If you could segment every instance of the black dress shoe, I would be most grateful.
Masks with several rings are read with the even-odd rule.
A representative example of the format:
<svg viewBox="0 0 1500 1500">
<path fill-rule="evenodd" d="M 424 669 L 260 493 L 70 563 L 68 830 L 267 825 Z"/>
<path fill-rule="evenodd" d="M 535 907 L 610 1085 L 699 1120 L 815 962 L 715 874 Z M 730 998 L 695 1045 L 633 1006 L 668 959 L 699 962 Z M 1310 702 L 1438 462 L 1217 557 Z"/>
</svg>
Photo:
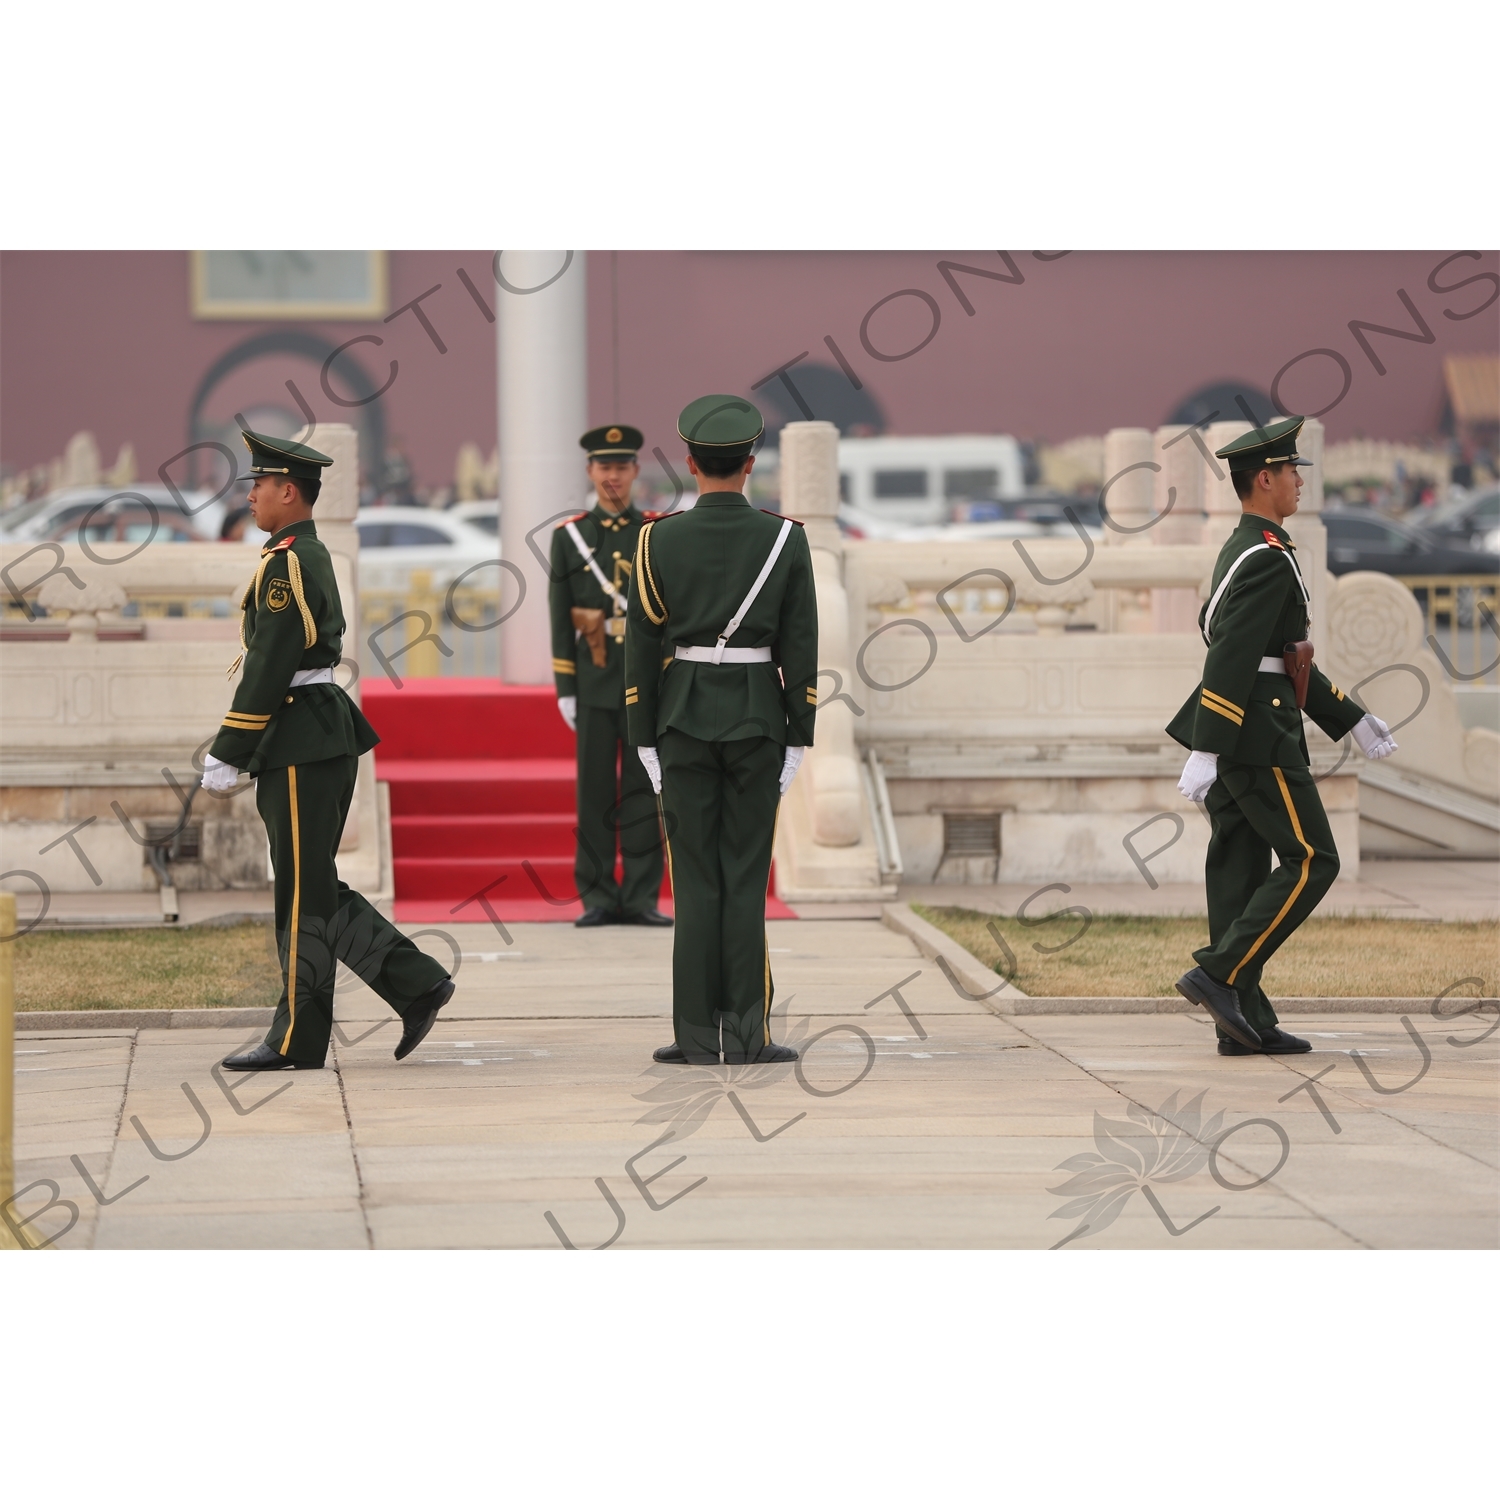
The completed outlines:
<svg viewBox="0 0 1500 1500">
<path fill-rule="evenodd" d="M 674 1043 L 656 1049 L 653 1053 L 653 1061 L 657 1063 L 672 1064 L 686 1064 L 688 1060 L 679 1045 Z"/>
<path fill-rule="evenodd" d="M 263 1041 L 251 1050 L 224 1058 L 220 1066 L 229 1071 L 270 1071 L 291 1069 L 314 1070 L 323 1068 L 323 1063 L 300 1063 L 284 1056 Z"/>
<path fill-rule="evenodd" d="M 1176 981 L 1175 987 L 1181 995 L 1208 1010 L 1220 1027 L 1249 1050 L 1257 1052 L 1261 1050 L 1259 1033 L 1248 1023 L 1241 1010 L 1238 997 L 1234 989 L 1216 980 L 1200 967 L 1195 967 Z"/>
<path fill-rule="evenodd" d="M 1277 1026 L 1260 1033 L 1261 1051 L 1270 1054 L 1305 1053 L 1312 1051 L 1312 1043 L 1305 1039 L 1287 1033 Z"/>
<path fill-rule="evenodd" d="M 1278 1027 L 1274 1027 L 1260 1033 L 1260 1047 L 1249 1049 L 1231 1038 L 1221 1038 L 1218 1043 L 1218 1054 L 1225 1056 L 1241 1056 L 1275 1054 L 1306 1053 L 1312 1050 L 1311 1042 L 1285 1032 Z"/>
<path fill-rule="evenodd" d="M 749 1063 L 758 1064 L 796 1062 L 800 1056 L 796 1049 L 780 1044 L 766 1044 L 757 1055 L 746 1059 Z"/>
<path fill-rule="evenodd" d="M 575 928 L 589 928 L 614 924 L 619 920 L 616 914 L 604 908 L 588 908 L 575 922 Z"/>
<path fill-rule="evenodd" d="M 444 978 L 421 996 L 403 1016 L 403 1034 L 394 1052 L 395 1059 L 401 1060 L 410 1054 L 426 1036 L 435 1022 L 437 1012 L 454 994 L 456 987 L 451 978 Z"/>
<path fill-rule="evenodd" d="M 620 919 L 624 923 L 630 925 L 642 925 L 654 927 L 673 927 L 674 919 L 654 909 L 644 911 L 627 915 Z"/>
</svg>

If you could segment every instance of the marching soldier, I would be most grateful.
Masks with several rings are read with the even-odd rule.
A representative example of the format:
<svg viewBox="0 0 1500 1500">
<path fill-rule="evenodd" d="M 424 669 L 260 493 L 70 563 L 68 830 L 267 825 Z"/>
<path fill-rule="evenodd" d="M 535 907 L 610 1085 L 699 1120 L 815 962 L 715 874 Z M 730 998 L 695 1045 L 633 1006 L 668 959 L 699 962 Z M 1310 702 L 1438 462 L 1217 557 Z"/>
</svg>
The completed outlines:
<svg viewBox="0 0 1500 1500">
<path fill-rule="evenodd" d="M 1308 590 L 1284 522 L 1297 510 L 1302 481 L 1296 443 L 1305 418 L 1297 415 L 1245 434 L 1216 453 L 1227 462 L 1244 515 L 1217 557 L 1210 596 L 1198 618 L 1207 649 L 1202 680 L 1167 728 L 1169 735 L 1191 750 L 1178 790 L 1207 809 L 1212 827 L 1205 872 L 1211 942 L 1193 955 L 1197 965 L 1176 982 L 1178 992 L 1206 1008 L 1216 1021 L 1220 1055 L 1309 1052 L 1311 1043 L 1282 1031 L 1260 983 L 1263 966 L 1315 908 L 1338 874 L 1339 860 L 1310 766 L 1302 722 L 1303 710 L 1333 740 L 1350 733 L 1367 757 L 1379 759 L 1397 749 L 1385 723 L 1356 705 L 1312 663 Z M 1273 849 L 1280 865 L 1269 868 Z"/>
<path fill-rule="evenodd" d="M 596 493 L 596 505 L 555 530 L 551 545 L 549 597 L 554 674 L 560 712 L 577 737 L 577 818 L 575 883 L 586 910 L 574 925 L 588 927 L 619 923 L 666 927 L 674 921 L 656 908 L 664 871 L 659 820 L 646 772 L 629 748 L 625 716 L 625 649 L 627 602 L 636 541 L 645 518 L 629 503 L 643 437 L 638 429 L 620 423 L 587 431 L 579 441 L 588 456 L 587 471 Z M 623 867 L 623 885 L 614 879 L 617 831 Z"/>
<path fill-rule="evenodd" d="M 395 1057 L 405 1058 L 426 1035 L 456 987 L 445 971 L 338 878 L 335 858 L 355 788 L 359 755 L 379 742 L 377 734 L 332 677 L 340 658 L 345 624 L 329 552 L 317 537 L 312 511 L 329 458 L 301 443 L 245 432 L 253 482 L 248 505 L 258 527 L 272 534 L 242 602 L 241 642 L 244 670 L 232 704 L 205 760 L 204 789 L 222 794 L 234 786 L 240 769 L 256 780 L 256 807 L 266 826 L 274 871 L 275 923 L 284 986 L 267 1038 L 258 1047 L 224 1059 L 224 1068 L 242 1071 L 323 1068 L 332 1026 L 336 960 L 342 960 L 401 1016 L 404 1030 Z"/>
<path fill-rule="evenodd" d="M 777 810 L 815 733 L 818 622 L 810 548 L 800 524 L 753 509 L 743 494 L 764 424 L 756 407 L 733 396 L 704 396 L 684 409 L 677 425 L 700 489 L 695 509 L 643 525 L 636 551 L 626 641 L 626 700 L 630 737 L 661 798 L 677 915 L 673 957 L 674 1044 L 656 1050 L 655 1061 L 669 1063 L 763 1063 L 795 1061 L 797 1051 L 771 1042 L 769 1015 L 774 992 L 765 933 L 765 907 Z"/>
</svg>

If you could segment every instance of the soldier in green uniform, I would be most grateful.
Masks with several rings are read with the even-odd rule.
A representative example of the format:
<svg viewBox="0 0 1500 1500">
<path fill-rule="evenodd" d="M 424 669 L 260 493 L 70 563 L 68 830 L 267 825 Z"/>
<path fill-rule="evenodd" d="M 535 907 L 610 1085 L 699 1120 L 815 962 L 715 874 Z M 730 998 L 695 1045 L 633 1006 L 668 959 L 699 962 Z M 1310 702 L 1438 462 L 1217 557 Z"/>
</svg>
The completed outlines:
<svg viewBox="0 0 1500 1500">
<path fill-rule="evenodd" d="M 274 872 L 275 926 L 283 973 L 283 991 L 264 1043 L 223 1060 L 224 1068 L 243 1071 L 323 1067 L 331 1031 L 336 960 L 342 960 L 402 1016 L 403 1034 L 394 1056 L 405 1058 L 425 1036 L 455 988 L 447 973 L 338 878 L 335 858 L 355 788 L 359 756 L 379 741 L 369 723 L 332 677 L 340 658 L 345 624 L 331 558 L 317 536 L 312 511 L 329 458 L 304 444 L 243 432 L 251 457 L 249 506 L 259 528 L 272 534 L 242 602 L 241 632 L 243 676 L 205 762 L 204 789 L 229 792 L 242 769 L 256 780 L 256 804 L 267 830 Z"/>
<path fill-rule="evenodd" d="M 663 872 L 660 824 L 648 777 L 628 743 L 625 714 L 625 643 L 628 595 L 636 541 L 645 518 L 629 501 L 639 469 L 637 453 L 644 440 L 638 428 L 611 423 L 585 433 L 579 442 L 588 455 L 587 472 L 596 492 L 596 505 L 554 530 L 551 547 L 549 599 L 554 676 L 560 712 L 577 737 L 577 817 L 575 883 L 586 910 L 574 925 L 590 928 L 616 922 L 671 927 L 673 919 L 657 910 Z M 623 866 L 623 885 L 614 878 L 617 833 Z"/>
<path fill-rule="evenodd" d="M 1197 965 L 1176 982 L 1177 991 L 1215 1016 L 1221 1055 L 1308 1052 L 1312 1044 L 1283 1031 L 1259 981 L 1266 962 L 1316 907 L 1338 873 L 1340 861 L 1310 767 L 1301 712 L 1335 741 L 1350 732 L 1366 756 L 1382 759 L 1396 748 L 1385 723 L 1356 705 L 1312 663 L 1308 590 L 1284 522 L 1296 511 L 1302 483 L 1296 440 L 1306 418 L 1295 416 L 1247 433 L 1216 453 L 1227 462 L 1244 515 L 1220 552 L 1199 624 L 1208 649 L 1201 682 L 1167 728 L 1169 735 L 1191 750 L 1178 790 L 1206 807 L 1212 827 L 1205 872 L 1211 942 L 1193 955 Z"/>
<path fill-rule="evenodd" d="M 778 806 L 814 736 L 819 624 L 810 549 L 801 525 L 754 509 L 743 495 L 763 426 L 760 411 L 739 397 L 702 397 L 683 410 L 678 425 L 700 493 L 694 509 L 645 524 L 636 549 L 626 641 L 626 700 L 630 737 L 662 801 L 677 916 L 673 958 L 674 1043 L 654 1052 L 658 1063 L 793 1062 L 796 1051 L 771 1042 L 769 1015 L 774 992 L 765 933 L 765 904 Z"/>
</svg>

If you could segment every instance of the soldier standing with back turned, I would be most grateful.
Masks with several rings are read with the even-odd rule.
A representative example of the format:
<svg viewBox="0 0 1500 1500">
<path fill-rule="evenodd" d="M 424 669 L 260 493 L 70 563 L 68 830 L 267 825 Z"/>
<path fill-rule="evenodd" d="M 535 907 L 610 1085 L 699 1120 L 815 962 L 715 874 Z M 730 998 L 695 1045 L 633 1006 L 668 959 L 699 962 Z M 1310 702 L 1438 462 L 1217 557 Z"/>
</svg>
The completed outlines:
<svg viewBox="0 0 1500 1500">
<path fill-rule="evenodd" d="M 1240 523 L 1220 551 L 1199 625 L 1208 649 L 1200 682 L 1166 731 L 1191 751 L 1178 786 L 1183 795 L 1206 805 L 1212 828 L 1205 869 L 1210 941 L 1175 988 L 1214 1015 L 1222 1056 L 1307 1052 L 1312 1044 L 1283 1031 L 1259 981 L 1264 965 L 1318 904 L 1339 872 L 1339 859 L 1310 765 L 1302 723 L 1303 710 L 1334 741 L 1351 732 L 1363 753 L 1376 760 L 1397 748 L 1384 722 L 1358 707 L 1312 663 L 1308 590 L 1284 522 L 1296 511 L 1303 482 L 1295 443 L 1306 418 L 1295 416 L 1247 433 L 1216 453 L 1227 462 L 1243 511 Z M 1280 865 L 1269 868 L 1273 849 Z"/>
<path fill-rule="evenodd" d="M 323 1068 L 331 1033 L 336 960 L 343 961 L 402 1017 L 403 1031 L 394 1056 L 404 1058 L 420 1043 L 455 990 L 450 976 L 337 876 L 336 855 L 355 790 L 359 756 L 379 742 L 373 728 L 332 677 L 341 656 L 345 623 L 330 554 L 318 538 L 312 511 L 330 458 L 303 444 L 244 431 L 251 458 L 249 507 L 259 529 L 272 533 L 242 602 L 241 632 L 243 675 L 206 760 L 202 786 L 212 793 L 228 792 L 243 769 L 256 781 L 256 807 L 266 827 L 274 873 L 275 926 L 284 984 L 267 1038 L 253 1049 L 224 1059 L 222 1067 L 239 1071 Z"/>
<path fill-rule="evenodd" d="M 797 1060 L 796 1050 L 772 1043 L 769 1024 L 773 987 L 765 929 L 765 909 L 777 811 L 814 734 L 818 640 L 817 607 L 809 544 L 800 524 L 754 509 L 743 495 L 763 426 L 759 410 L 736 396 L 705 396 L 687 406 L 677 424 L 701 492 L 693 510 L 650 522 L 641 529 L 630 595 L 626 658 L 626 701 L 631 739 L 662 800 L 677 917 L 673 956 L 674 1043 L 655 1051 L 655 1061 L 669 1063 L 771 1063 Z"/>
<path fill-rule="evenodd" d="M 577 737 L 577 815 L 575 883 L 586 910 L 574 925 L 587 928 L 615 923 L 668 927 L 674 920 L 656 909 L 663 875 L 660 823 L 649 779 L 628 743 L 625 712 L 625 638 L 628 596 L 636 542 L 645 517 L 629 503 L 639 469 L 637 454 L 644 438 L 637 428 L 611 423 L 585 433 L 579 441 L 588 456 L 587 469 L 597 504 L 554 530 L 551 547 L 549 599 L 554 676 L 560 712 Z M 615 880 L 616 834 L 623 864 L 623 884 Z"/>
</svg>

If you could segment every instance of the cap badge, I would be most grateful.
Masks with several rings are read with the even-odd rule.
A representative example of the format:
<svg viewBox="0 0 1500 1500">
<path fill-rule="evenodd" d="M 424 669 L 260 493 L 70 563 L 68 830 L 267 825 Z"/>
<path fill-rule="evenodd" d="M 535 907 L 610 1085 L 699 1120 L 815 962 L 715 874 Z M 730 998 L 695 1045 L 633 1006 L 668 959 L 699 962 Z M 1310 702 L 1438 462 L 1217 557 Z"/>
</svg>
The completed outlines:
<svg viewBox="0 0 1500 1500">
<path fill-rule="evenodd" d="M 620 428 L 616 427 L 612 427 L 605 433 L 606 441 L 612 444 L 618 443 L 623 439 L 623 434 Z"/>
</svg>

